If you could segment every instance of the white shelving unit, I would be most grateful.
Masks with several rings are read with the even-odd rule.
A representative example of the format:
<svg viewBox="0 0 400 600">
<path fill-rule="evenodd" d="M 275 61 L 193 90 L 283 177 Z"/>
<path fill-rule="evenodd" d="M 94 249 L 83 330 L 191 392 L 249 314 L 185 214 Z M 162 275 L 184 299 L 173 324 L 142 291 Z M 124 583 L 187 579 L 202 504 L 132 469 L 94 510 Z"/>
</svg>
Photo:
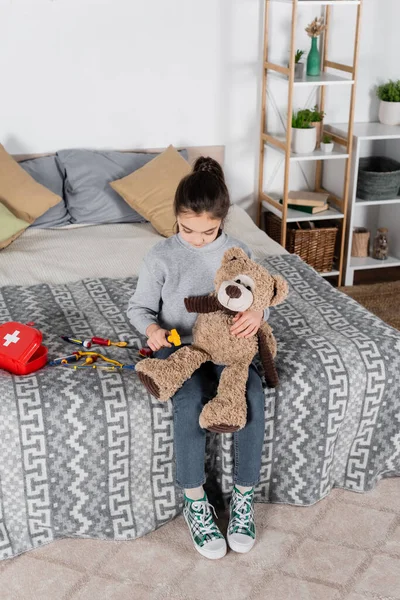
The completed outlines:
<svg viewBox="0 0 400 600">
<path fill-rule="evenodd" d="M 348 207 L 348 229 L 346 233 L 345 256 L 345 285 L 353 285 L 355 271 L 360 270 L 395 267 L 400 266 L 400 196 L 386 200 L 370 201 L 357 198 L 357 185 L 359 162 L 361 157 L 377 155 L 387 156 L 400 161 L 400 126 L 389 126 L 378 123 L 354 123 L 353 130 L 353 154 Z M 370 246 L 372 243 L 378 227 L 387 227 L 389 231 L 389 258 L 383 261 L 375 259 L 370 256 L 363 258 L 351 257 L 351 250 L 354 227 L 366 227 L 371 233 Z M 348 131 L 347 124 L 342 124 L 329 125 L 328 129 L 334 134 L 340 136 L 346 136 Z"/>
</svg>

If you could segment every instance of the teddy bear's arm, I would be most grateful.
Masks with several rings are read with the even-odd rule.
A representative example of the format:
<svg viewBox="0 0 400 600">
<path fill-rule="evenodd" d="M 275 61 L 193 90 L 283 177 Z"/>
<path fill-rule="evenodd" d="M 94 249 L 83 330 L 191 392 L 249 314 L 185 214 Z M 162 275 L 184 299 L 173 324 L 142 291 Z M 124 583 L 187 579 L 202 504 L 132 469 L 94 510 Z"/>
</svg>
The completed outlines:
<svg viewBox="0 0 400 600">
<path fill-rule="evenodd" d="M 276 369 L 273 356 L 269 347 L 267 335 L 261 330 L 258 331 L 259 352 L 261 360 L 264 370 L 265 378 L 268 386 L 274 388 L 279 385 L 279 378 Z"/>
<path fill-rule="evenodd" d="M 216 312 L 221 309 L 217 299 L 215 295 L 207 295 L 203 296 L 198 296 L 185 298 L 184 301 L 187 312 L 194 312 L 203 314 L 205 313 Z"/>
</svg>

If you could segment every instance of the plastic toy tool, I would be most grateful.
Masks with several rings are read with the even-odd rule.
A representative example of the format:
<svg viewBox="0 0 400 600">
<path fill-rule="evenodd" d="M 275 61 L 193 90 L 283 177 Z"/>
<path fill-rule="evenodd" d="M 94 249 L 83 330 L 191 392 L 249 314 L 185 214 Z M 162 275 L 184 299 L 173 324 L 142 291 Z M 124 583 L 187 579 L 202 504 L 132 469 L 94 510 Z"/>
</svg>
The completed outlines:
<svg viewBox="0 0 400 600">
<path fill-rule="evenodd" d="M 76 338 L 68 336 L 60 336 L 65 341 L 88 348 L 91 348 L 92 345 L 109 346 L 124 347 L 128 347 L 128 342 L 124 341 L 113 342 L 109 339 L 98 337 L 93 337 L 89 339 L 83 340 Z"/>
</svg>

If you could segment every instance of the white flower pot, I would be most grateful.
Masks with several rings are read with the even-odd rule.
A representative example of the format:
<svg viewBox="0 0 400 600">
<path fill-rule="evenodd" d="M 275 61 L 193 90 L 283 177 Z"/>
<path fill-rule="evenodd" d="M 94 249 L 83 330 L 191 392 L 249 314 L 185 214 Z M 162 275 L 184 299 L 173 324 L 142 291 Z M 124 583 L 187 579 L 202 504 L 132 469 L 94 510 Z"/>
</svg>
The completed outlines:
<svg viewBox="0 0 400 600">
<path fill-rule="evenodd" d="M 304 129 L 292 128 L 292 149 L 294 153 L 299 154 L 308 154 L 314 152 L 316 145 L 316 131 L 315 127 L 310 127 L 312 128 Z"/>
<path fill-rule="evenodd" d="M 381 100 L 379 110 L 379 120 L 382 124 L 391 125 L 400 125 L 400 102 L 388 102 Z"/>
<path fill-rule="evenodd" d="M 332 152 L 334 148 L 334 144 L 333 142 L 327 143 L 321 142 L 321 151 L 325 153 L 332 153 Z"/>
</svg>

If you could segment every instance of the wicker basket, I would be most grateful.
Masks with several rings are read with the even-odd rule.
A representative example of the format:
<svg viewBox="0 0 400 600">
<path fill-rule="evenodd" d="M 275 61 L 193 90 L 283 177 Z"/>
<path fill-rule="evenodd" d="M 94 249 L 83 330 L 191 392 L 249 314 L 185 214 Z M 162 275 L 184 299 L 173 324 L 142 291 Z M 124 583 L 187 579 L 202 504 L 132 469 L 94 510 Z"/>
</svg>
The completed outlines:
<svg viewBox="0 0 400 600">
<path fill-rule="evenodd" d="M 371 157 L 361 158 L 359 162 L 358 180 L 357 187 L 357 197 L 364 200 L 382 200 L 395 198 L 398 196 L 400 185 L 400 163 L 390 158 L 386 157 L 373 156 Z"/>
<path fill-rule="evenodd" d="M 351 256 L 354 257 L 367 257 L 369 253 L 369 249 L 370 233 L 367 229 L 360 227 L 362 228 L 354 228 L 352 241 Z"/>
<path fill-rule="evenodd" d="M 296 228 L 288 228 L 286 239 L 286 249 L 291 253 L 297 254 L 308 264 L 320 272 L 329 272 L 333 269 L 334 252 L 337 233 L 337 227 L 320 227 L 312 229 L 300 229 L 300 224 L 288 224 Z M 265 229 L 267 234 L 273 239 L 279 243 L 281 242 L 281 219 L 271 212 L 267 212 L 265 218 Z"/>
</svg>

